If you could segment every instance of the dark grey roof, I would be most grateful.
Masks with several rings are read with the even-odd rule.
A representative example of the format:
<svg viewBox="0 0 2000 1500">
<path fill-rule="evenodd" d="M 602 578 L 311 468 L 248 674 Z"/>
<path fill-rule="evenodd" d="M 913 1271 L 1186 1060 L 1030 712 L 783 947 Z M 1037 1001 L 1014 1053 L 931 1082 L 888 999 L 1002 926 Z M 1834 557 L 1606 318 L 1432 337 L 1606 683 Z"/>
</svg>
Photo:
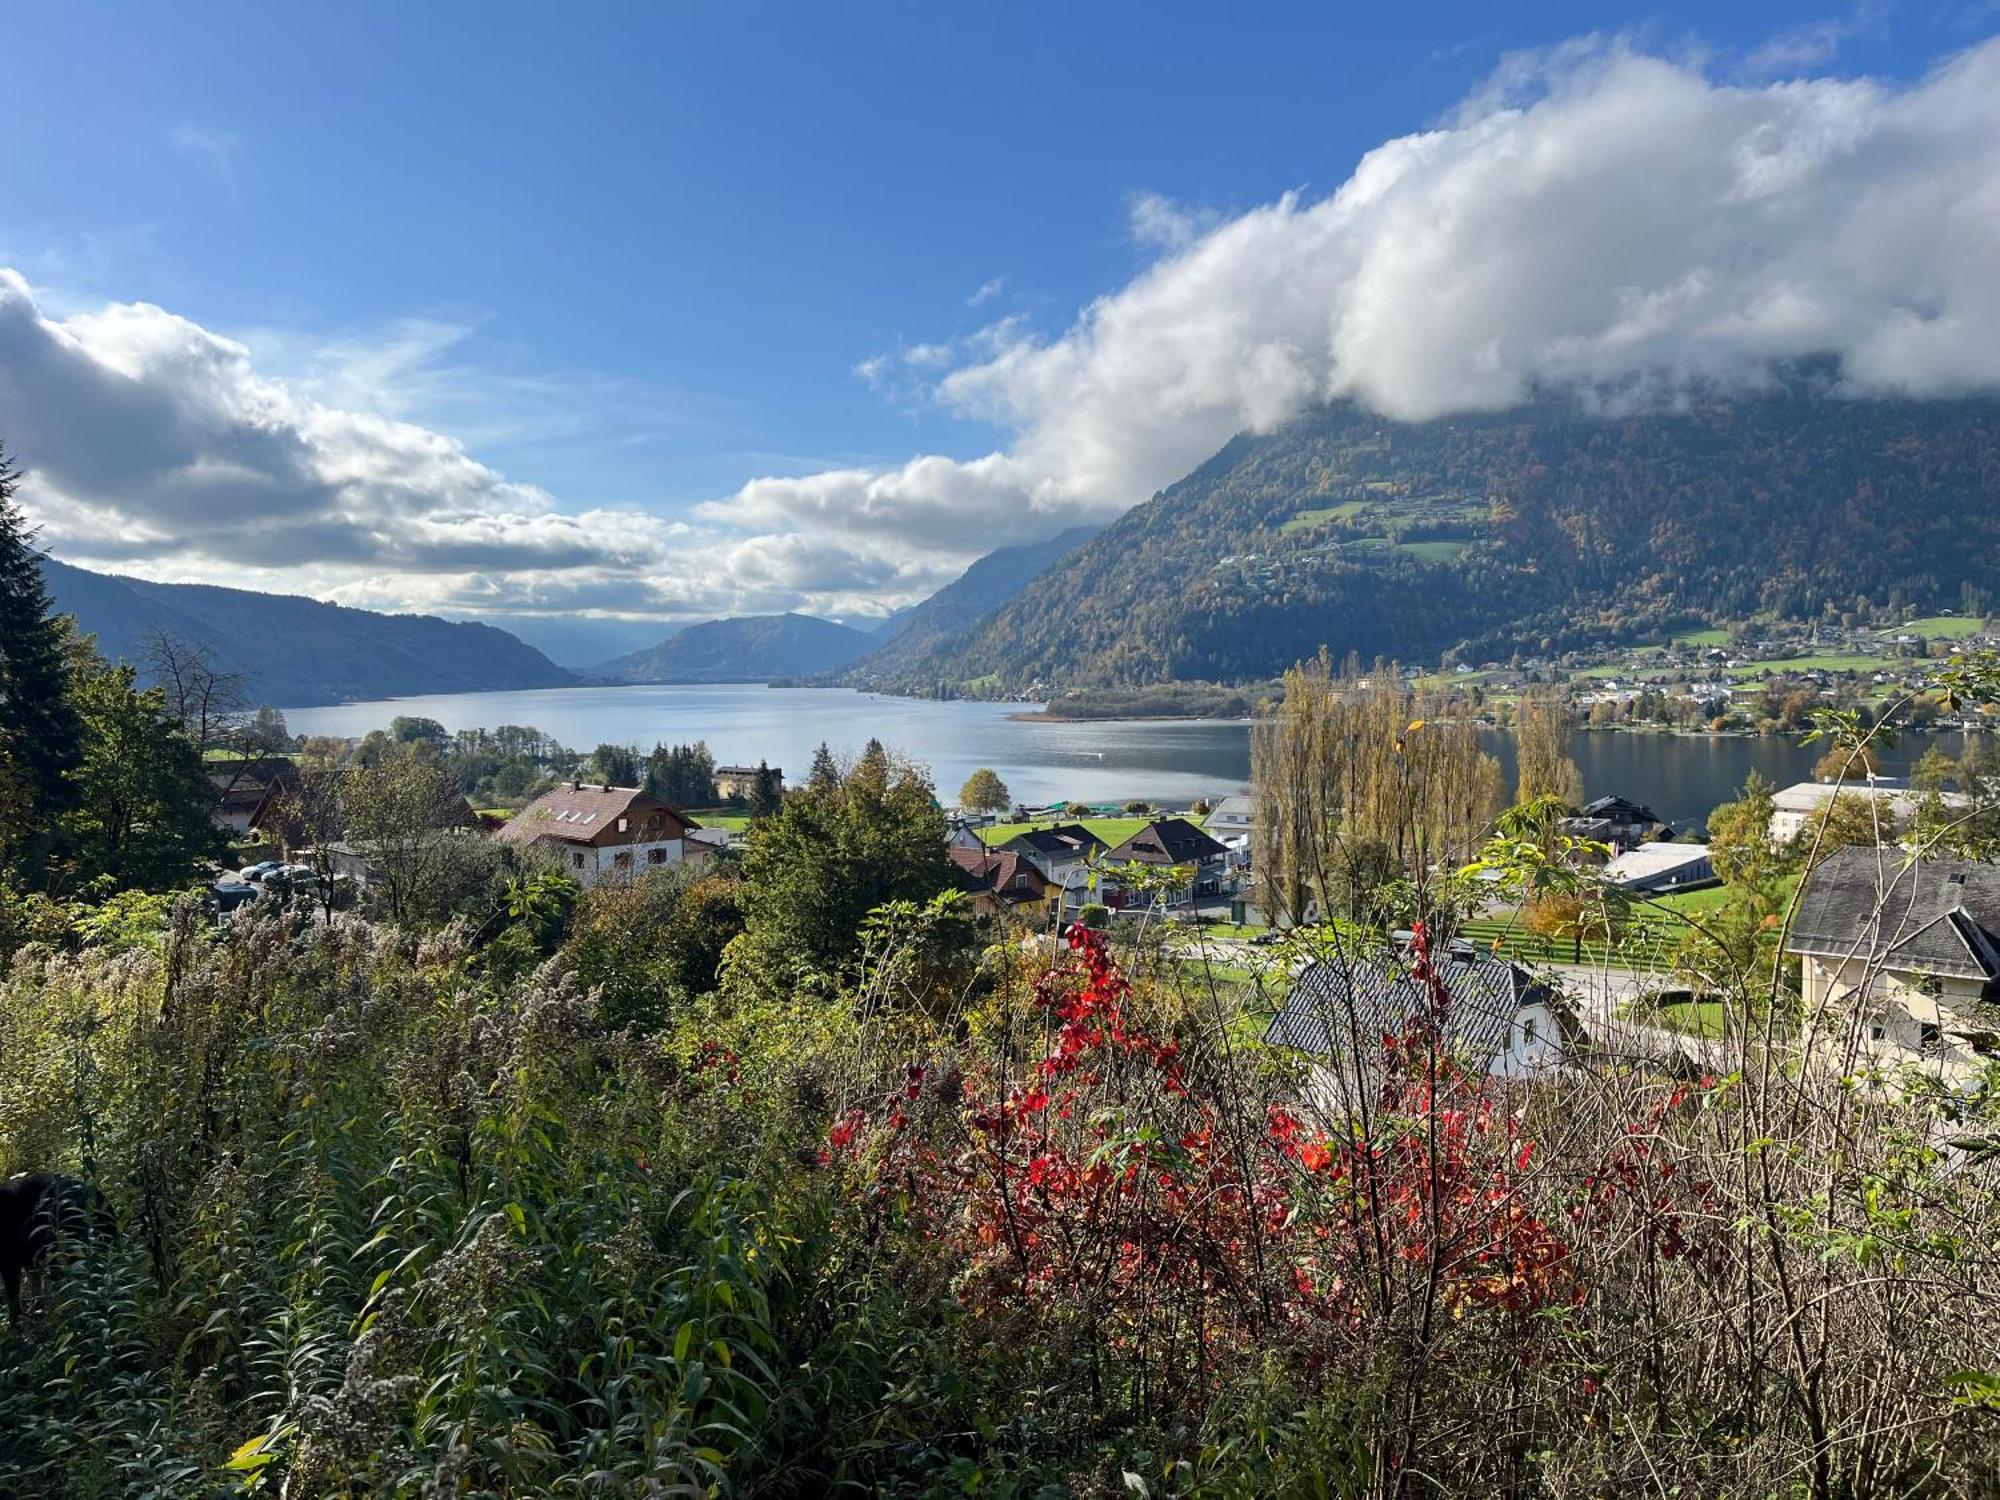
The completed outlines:
<svg viewBox="0 0 2000 1500">
<path fill-rule="evenodd" d="M 1964 978 L 2000 980 L 2000 865 L 1940 857 L 1913 862 L 1900 848 L 1851 846 L 1833 851 L 1813 870 L 1799 899 L 1787 944 L 1791 952 L 1855 958 L 1874 964 Z"/>
<path fill-rule="evenodd" d="M 1104 842 L 1080 824 L 1070 823 L 1044 828 L 1029 829 L 1008 840 L 1000 847 L 1005 850 L 1026 851 L 1049 856 L 1091 853 L 1106 848 Z"/>
<path fill-rule="evenodd" d="M 1649 823 L 1659 823 L 1663 821 L 1649 808 L 1615 795 L 1606 795 L 1598 798 L 1584 805 L 1580 810 L 1583 815 L 1589 817 L 1605 817 L 1622 816 L 1625 820 Z"/>
<path fill-rule="evenodd" d="M 1113 861 L 1168 865 L 1193 864 L 1227 855 L 1227 847 L 1184 818 L 1175 817 L 1157 820 L 1143 827 L 1110 852 L 1107 858 Z"/>
<path fill-rule="evenodd" d="M 1400 959 L 1370 957 L 1347 961 L 1314 963 L 1297 977 L 1284 1005 L 1266 1030 L 1265 1043 L 1323 1054 L 1346 1050 L 1350 1014 L 1364 1044 L 1376 1043 L 1384 1035 L 1401 1035 L 1431 1009 L 1429 991 L 1415 982 Z M 1489 1057 L 1504 1048 L 1516 1014 L 1525 1004 L 1550 1002 L 1552 998 L 1525 967 L 1482 955 L 1450 954 L 1435 965 L 1450 995 L 1442 1029 L 1456 1049 L 1475 1057 Z"/>
</svg>

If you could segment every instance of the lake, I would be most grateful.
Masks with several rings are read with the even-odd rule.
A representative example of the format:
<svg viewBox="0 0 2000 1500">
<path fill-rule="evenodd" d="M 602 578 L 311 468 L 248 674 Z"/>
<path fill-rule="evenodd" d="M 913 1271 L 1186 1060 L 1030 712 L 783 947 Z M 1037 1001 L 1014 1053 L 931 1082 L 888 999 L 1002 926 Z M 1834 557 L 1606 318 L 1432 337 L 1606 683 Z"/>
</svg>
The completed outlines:
<svg viewBox="0 0 2000 1500">
<path fill-rule="evenodd" d="M 451 730 L 530 724 L 585 753 L 602 741 L 642 746 L 705 739 L 720 763 L 767 761 L 797 779 L 822 741 L 838 752 L 855 752 L 872 736 L 928 765 L 947 801 L 974 768 L 992 766 L 1020 801 L 1151 801 L 1174 804 L 1236 790 L 1249 776 L 1249 725 L 1243 721 L 1063 721 L 1014 718 L 1037 705 L 901 699 L 843 689 L 772 689 L 757 684 L 572 688 L 426 696 L 286 710 L 292 731 L 357 737 L 401 714 L 434 718 Z M 1783 739 L 1578 731 L 1571 749 L 1590 795 L 1615 792 L 1650 806 L 1671 823 L 1697 822 L 1735 793 L 1753 766 L 1781 786 L 1807 778 L 1823 748 Z M 1955 756 L 1964 748 L 1961 736 L 1909 737 L 1885 757 L 1885 771 L 1900 772 L 1933 741 Z M 1488 733 L 1488 746 L 1513 776 L 1512 735 Z"/>
</svg>

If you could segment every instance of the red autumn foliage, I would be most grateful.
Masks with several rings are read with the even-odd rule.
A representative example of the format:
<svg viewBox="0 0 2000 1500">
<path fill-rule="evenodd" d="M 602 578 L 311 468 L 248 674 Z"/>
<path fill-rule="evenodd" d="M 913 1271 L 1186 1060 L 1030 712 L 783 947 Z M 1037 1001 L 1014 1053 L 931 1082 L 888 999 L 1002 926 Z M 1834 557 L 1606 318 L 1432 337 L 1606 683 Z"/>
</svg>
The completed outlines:
<svg viewBox="0 0 2000 1500">
<path fill-rule="evenodd" d="M 1444 1043 L 1449 992 L 1430 965 L 1427 935 L 1418 927 L 1409 966 L 1431 1007 L 1366 1061 L 1370 1097 L 1338 1111 L 1306 1103 L 1246 1104 L 1250 1070 L 1151 1031 L 1134 1019 L 1131 988 L 1098 932 L 1072 927 L 1065 956 L 1038 979 L 1032 1000 L 1044 1023 L 1044 1047 L 1013 1069 L 967 1076 L 956 1100 L 924 1087 L 933 1070 L 911 1063 L 900 1082 L 835 1117 L 822 1159 L 843 1165 L 858 1204 L 900 1216 L 950 1261 L 962 1299 L 976 1312 L 1051 1320 L 1074 1317 L 1103 1350 L 1148 1362 L 1150 1400 L 1204 1385 L 1224 1357 L 1277 1327 L 1307 1341 L 1416 1326 L 1419 1301 L 1460 1319 L 1479 1312 L 1506 1319 L 1525 1361 L 1542 1325 L 1527 1315 L 1585 1296 L 1570 1246 L 1550 1225 L 1560 1197 L 1539 1175 L 1536 1148 L 1485 1072 L 1462 1065 Z M 1626 1164 L 1608 1167 L 1600 1185 L 1615 1197 L 1650 1189 Z"/>
</svg>

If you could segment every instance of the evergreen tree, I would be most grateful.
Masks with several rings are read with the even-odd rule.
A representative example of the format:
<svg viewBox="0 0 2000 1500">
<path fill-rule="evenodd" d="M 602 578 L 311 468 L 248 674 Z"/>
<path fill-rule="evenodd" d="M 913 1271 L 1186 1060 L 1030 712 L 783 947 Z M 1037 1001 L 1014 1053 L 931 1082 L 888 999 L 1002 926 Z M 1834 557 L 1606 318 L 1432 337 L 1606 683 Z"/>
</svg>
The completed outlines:
<svg viewBox="0 0 2000 1500">
<path fill-rule="evenodd" d="M 811 785 L 782 801 L 776 813 L 753 824 L 744 849 L 745 971 L 773 989 L 850 971 L 857 958 L 857 934 L 869 912 L 888 901 L 926 901 L 951 886 L 944 817 L 925 773 L 909 763 L 895 764 L 880 746 L 828 790 Z"/>
<path fill-rule="evenodd" d="M 814 792 L 827 792 L 838 788 L 840 781 L 840 772 L 828 745 L 822 741 L 813 754 L 807 785 Z"/>
<path fill-rule="evenodd" d="M 28 785 L 36 815 L 45 820 L 75 804 L 75 788 L 71 779 L 82 758 L 82 728 L 71 696 L 66 657 L 66 630 L 53 613 L 31 527 L 13 500 L 20 474 L 0 448 L 0 755 Z"/>
<path fill-rule="evenodd" d="M 760 760 L 750 801 L 753 813 L 759 816 L 766 816 L 776 811 L 782 802 L 782 786 L 779 776 L 764 762 Z"/>
<path fill-rule="evenodd" d="M 625 787 L 638 786 L 642 780 L 641 764 L 637 750 L 631 746 L 602 743 L 596 747 L 591 759 L 592 774 L 589 778 L 609 785 Z"/>
</svg>

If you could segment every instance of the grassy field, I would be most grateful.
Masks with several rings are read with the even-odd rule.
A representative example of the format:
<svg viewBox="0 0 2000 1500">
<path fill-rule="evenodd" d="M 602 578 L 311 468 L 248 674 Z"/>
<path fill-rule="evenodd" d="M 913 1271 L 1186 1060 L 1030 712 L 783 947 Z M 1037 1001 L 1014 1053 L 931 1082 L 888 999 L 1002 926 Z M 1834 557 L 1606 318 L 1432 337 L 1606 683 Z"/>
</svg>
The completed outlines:
<svg viewBox="0 0 2000 1500">
<path fill-rule="evenodd" d="M 689 815 L 699 826 L 734 832 L 742 832 L 750 826 L 752 820 L 749 814 L 736 812 L 714 812 L 691 811 Z"/>
<path fill-rule="evenodd" d="M 1117 817 L 1088 817 L 1069 821 L 1078 822 L 1109 846 L 1115 847 L 1147 824 L 1152 819 L 1136 816 Z M 976 830 L 988 847 L 997 847 L 1018 835 L 1033 828 L 1050 826 L 1045 823 L 1005 823 Z"/>
<path fill-rule="evenodd" d="M 1823 654 L 1781 659 L 1744 661 L 1729 669 L 1730 676 L 1740 680 L 1757 676 L 1766 670 L 1776 673 L 1794 673 L 1817 670 L 1831 672 L 1860 671 L 1872 672 L 1893 664 L 1892 658 L 1853 654 Z"/>
<path fill-rule="evenodd" d="M 1647 1013 L 1646 1018 L 1656 1025 L 1710 1039 L 1721 1039 L 1725 1034 L 1726 1007 L 1719 1001 L 1688 1001 L 1661 1006 Z"/>
<path fill-rule="evenodd" d="M 1287 535 L 1320 527 L 1331 521 L 1349 519 L 1365 508 L 1368 502 L 1362 501 L 1350 501 L 1334 506 L 1300 511 L 1285 521 L 1279 528 L 1281 534 Z"/>
<path fill-rule="evenodd" d="M 1568 963 L 1600 968 L 1631 969 L 1663 969 L 1669 966 L 1678 941 L 1677 934 L 1664 925 L 1658 927 L 1642 924 L 1622 941 L 1612 945 L 1562 938 L 1550 939 L 1531 932 L 1519 921 L 1502 917 L 1476 919 L 1461 926 L 1460 936 L 1495 956 L 1531 963 Z"/>
<path fill-rule="evenodd" d="M 1725 644 L 1728 638 L 1726 630 L 1714 628 L 1679 631 L 1672 636 L 1673 641 L 1699 648 L 1719 647 Z"/>
<path fill-rule="evenodd" d="M 1654 898 L 1655 907 L 1648 910 L 1664 907 L 1671 911 L 1697 918 L 1706 917 L 1725 905 L 1729 893 L 1726 886 L 1716 885 L 1707 888 L 1670 894 Z"/>
<path fill-rule="evenodd" d="M 1399 550 L 1427 563 L 1450 563 L 1470 544 L 1459 540 L 1433 540 L 1429 541 L 1407 542 L 1397 544 Z"/>
<path fill-rule="evenodd" d="M 1980 633 L 1983 622 L 1975 617 L 1944 616 L 1922 617 L 1880 632 L 1882 636 L 1891 638 L 1900 634 L 1911 634 L 1927 639 L 1961 639 Z"/>
</svg>

